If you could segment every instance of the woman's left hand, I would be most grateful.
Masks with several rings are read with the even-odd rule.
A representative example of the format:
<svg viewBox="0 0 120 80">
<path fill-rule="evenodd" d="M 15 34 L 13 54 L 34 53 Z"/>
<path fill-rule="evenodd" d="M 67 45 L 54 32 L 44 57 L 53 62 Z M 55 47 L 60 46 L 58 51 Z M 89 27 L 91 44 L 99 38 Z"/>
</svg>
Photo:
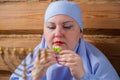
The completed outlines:
<svg viewBox="0 0 120 80">
<path fill-rule="evenodd" d="M 82 61 L 79 55 L 74 52 L 70 50 L 63 50 L 61 51 L 59 56 L 60 56 L 59 60 L 59 64 L 64 65 L 62 66 L 67 66 L 69 68 L 72 75 L 73 76 L 77 79 L 75 80 L 79 80 L 84 76 L 85 72 Z"/>
</svg>

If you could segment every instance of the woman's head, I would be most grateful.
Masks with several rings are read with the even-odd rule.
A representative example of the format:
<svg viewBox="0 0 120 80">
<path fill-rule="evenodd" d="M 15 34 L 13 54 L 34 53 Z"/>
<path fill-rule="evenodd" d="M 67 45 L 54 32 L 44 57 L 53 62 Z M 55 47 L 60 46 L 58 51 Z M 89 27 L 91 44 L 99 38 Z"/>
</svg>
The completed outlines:
<svg viewBox="0 0 120 80">
<path fill-rule="evenodd" d="M 82 15 L 81 10 L 78 4 L 74 3 L 75 2 L 63 1 L 57 1 L 52 3 L 48 6 L 48 7 L 45 14 L 44 18 L 44 22 L 45 22 L 50 18 L 56 15 L 63 14 L 68 16 L 74 19 L 78 24 L 82 32 L 83 30 L 82 19 Z"/>
<path fill-rule="evenodd" d="M 58 2 L 54 2 L 49 5 L 46 11 L 44 23 L 44 33 L 45 39 L 49 48 L 51 48 L 53 45 L 62 47 L 62 49 L 69 49 L 73 50 L 77 44 L 79 40 L 82 36 L 82 32 L 80 31 L 84 30 L 82 28 L 82 21 L 80 9 L 78 5 L 74 3 L 65 1 L 56 1 Z"/>
</svg>

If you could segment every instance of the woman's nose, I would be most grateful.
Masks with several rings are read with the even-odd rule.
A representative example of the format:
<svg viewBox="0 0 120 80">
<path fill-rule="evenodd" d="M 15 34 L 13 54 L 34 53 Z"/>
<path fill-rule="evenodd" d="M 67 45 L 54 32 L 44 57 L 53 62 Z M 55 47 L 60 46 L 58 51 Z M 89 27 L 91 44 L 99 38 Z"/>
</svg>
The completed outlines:
<svg viewBox="0 0 120 80">
<path fill-rule="evenodd" d="M 57 27 L 55 31 L 55 35 L 56 37 L 60 37 L 63 36 L 64 31 L 63 30 L 62 28 L 58 27 Z"/>
</svg>

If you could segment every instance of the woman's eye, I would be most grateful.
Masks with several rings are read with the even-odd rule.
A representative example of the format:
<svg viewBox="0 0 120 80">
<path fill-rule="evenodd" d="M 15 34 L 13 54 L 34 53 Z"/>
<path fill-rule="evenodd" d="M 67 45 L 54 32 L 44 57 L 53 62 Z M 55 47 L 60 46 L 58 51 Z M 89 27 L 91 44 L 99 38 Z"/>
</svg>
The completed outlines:
<svg viewBox="0 0 120 80">
<path fill-rule="evenodd" d="M 66 29 L 70 29 L 74 26 L 72 25 L 68 25 L 70 26 L 62 26 Z"/>
<path fill-rule="evenodd" d="M 55 27 L 51 26 L 47 26 L 48 29 L 55 29 Z"/>
</svg>

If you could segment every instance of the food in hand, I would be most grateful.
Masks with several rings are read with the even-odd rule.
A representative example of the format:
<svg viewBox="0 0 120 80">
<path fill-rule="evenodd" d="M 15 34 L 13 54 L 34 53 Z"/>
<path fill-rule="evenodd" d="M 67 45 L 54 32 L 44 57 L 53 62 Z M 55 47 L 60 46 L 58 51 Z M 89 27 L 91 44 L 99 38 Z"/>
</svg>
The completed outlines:
<svg viewBox="0 0 120 80">
<path fill-rule="evenodd" d="M 62 49 L 60 46 L 54 46 L 53 45 L 52 50 L 54 50 L 58 55 Z"/>
</svg>

